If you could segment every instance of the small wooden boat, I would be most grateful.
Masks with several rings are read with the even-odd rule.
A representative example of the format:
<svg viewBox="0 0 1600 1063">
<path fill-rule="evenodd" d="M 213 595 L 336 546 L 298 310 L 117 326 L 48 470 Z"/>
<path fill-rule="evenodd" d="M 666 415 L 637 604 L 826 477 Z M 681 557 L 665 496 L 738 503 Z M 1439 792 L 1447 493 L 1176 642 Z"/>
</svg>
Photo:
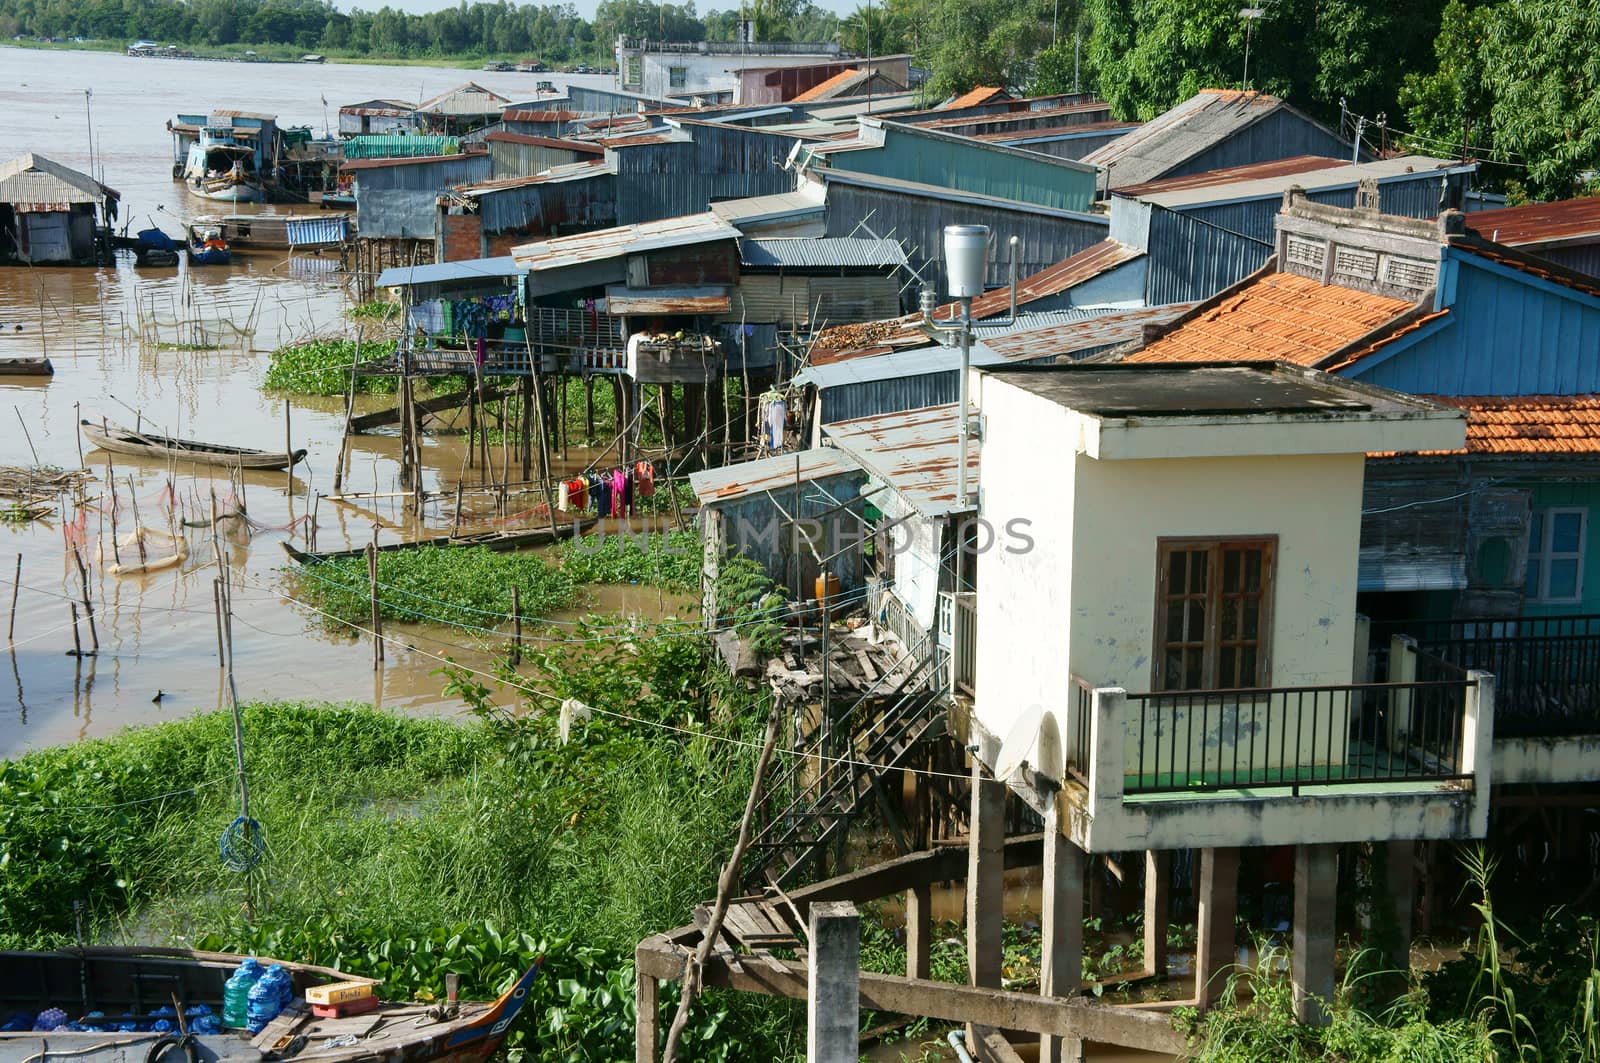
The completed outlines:
<svg viewBox="0 0 1600 1063">
<path fill-rule="evenodd" d="M 132 248 L 136 257 L 136 265 L 150 267 L 166 267 L 177 266 L 179 259 L 179 245 L 171 236 L 160 229 L 152 227 L 139 231 Z"/>
<path fill-rule="evenodd" d="M 385 1002 L 360 1015 L 320 1018 L 305 1004 L 306 989 L 338 982 L 367 981 L 324 967 L 262 958 L 262 964 L 278 963 L 290 974 L 295 999 L 256 1035 L 240 1029 L 219 1028 L 225 982 L 244 957 L 182 949 L 93 947 L 52 952 L 0 952 L 0 1018 L 41 1015 L 50 1007 L 66 1013 L 68 1026 L 50 1031 L 0 1032 L 0 1059 L 69 1060 L 73 1063 L 118 1063 L 157 1059 L 169 1063 L 255 1063 L 302 1058 L 324 1063 L 481 1063 L 500 1049 L 509 1027 L 525 1005 L 542 957 L 495 1001 L 434 1004 Z M 188 1032 L 177 1027 L 180 1013 Z M 165 1007 L 167 1018 L 151 1014 Z"/>
<path fill-rule="evenodd" d="M 508 552 L 529 547 L 548 544 L 583 533 L 599 520 L 591 517 L 577 522 L 558 522 L 554 538 L 548 527 L 507 532 L 492 532 L 454 536 L 443 536 L 420 540 L 382 544 L 376 548 L 379 553 L 395 552 L 427 547 L 448 548 L 485 547 L 496 552 Z M 285 540 L 282 545 L 293 561 L 303 565 L 320 563 L 325 561 L 365 556 L 365 548 L 330 551 L 302 551 Z"/>
<path fill-rule="evenodd" d="M 225 265 L 231 263 L 231 251 L 219 228 L 212 227 L 202 228 L 191 227 L 187 243 L 187 254 L 190 263 L 194 265 Z"/>
<path fill-rule="evenodd" d="M 305 449 L 297 449 L 291 454 L 179 439 L 158 434 L 130 429 L 112 424 L 100 425 L 85 419 L 80 422 L 83 435 L 93 446 L 115 453 L 163 459 L 177 459 L 196 463 L 261 470 L 279 470 L 298 463 L 308 454 Z"/>
<path fill-rule="evenodd" d="M 47 356 L 32 356 L 0 357 L 0 375 L 23 376 L 52 376 L 54 372 L 53 365 Z"/>
</svg>

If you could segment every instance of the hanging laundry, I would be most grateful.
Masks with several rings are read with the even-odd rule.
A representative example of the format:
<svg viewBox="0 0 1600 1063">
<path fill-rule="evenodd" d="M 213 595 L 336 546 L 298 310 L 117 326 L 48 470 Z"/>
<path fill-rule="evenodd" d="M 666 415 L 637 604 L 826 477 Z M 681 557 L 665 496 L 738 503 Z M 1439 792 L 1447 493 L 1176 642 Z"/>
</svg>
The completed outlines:
<svg viewBox="0 0 1600 1063">
<path fill-rule="evenodd" d="M 571 510 L 571 484 L 567 481 L 561 481 L 558 486 L 558 494 L 557 507 L 560 512 L 567 512 Z"/>
<path fill-rule="evenodd" d="M 768 403 L 765 410 L 763 444 L 772 450 L 782 450 L 784 443 L 784 434 L 787 418 L 786 402 L 782 397 L 775 397 Z"/>
<path fill-rule="evenodd" d="M 611 516 L 611 500 L 610 479 L 605 473 L 591 477 L 590 485 L 597 514 L 602 517 Z"/>
<path fill-rule="evenodd" d="M 626 475 L 620 468 L 611 472 L 611 516 L 616 517 L 626 516 Z"/>
<path fill-rule="evenodd" d="M 641 498 L 652 498 L 655 492 L 653 468 L 650 462 L 640 461 L 635 468 L 636 493 Z"/>
</svg>

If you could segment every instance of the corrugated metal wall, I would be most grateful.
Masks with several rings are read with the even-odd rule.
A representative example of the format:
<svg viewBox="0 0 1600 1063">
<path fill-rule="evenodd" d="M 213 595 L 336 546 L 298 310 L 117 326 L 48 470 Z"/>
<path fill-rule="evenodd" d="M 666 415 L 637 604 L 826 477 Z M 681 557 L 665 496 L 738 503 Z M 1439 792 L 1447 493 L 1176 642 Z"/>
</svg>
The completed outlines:
<svg viewBox="0 0 1600 1063">
<path fill-rule="evenodd" d="M 784 512 L 820 521 L 820 541 L 813 544 L 818 555 L 829 559 L 828 570 L 839 579 L 842 590 L 849 591 L 862 586 L 862 551 L 848 548 L 851 543 L 860 543 L 864 503 L 859 497 L 859 490 L 867 475 L 860 471 L 825 477 L 796 486 L 778 487 L 737 500 L 707 506 L 719 515 L 722 553 L 743 555 L 757 562 L 770 579 L 793 590 L 799 578 L 806 598 L 812 595 L 816 573 L 816 560 L 803 542 L 800 547 L 801 572 L 796 572 L 792 535 L 785 522 Z M 846 510 L 835 510 L 836 505 L 853 498 Z"/>
<path fill-rule="evenodd" d="M 1600 348 L 1600 307 L 1593 296 L 1553 290 L 1548 283 L 1525 274 L 1505 273 L 1477 255 L 1447 248 L 1440 278 L 1441 290 L 1453 292 L 1447 325 L 1410 343 L 1403 339 L 1391 357 L 1373 364 L 1359 362 L 1341 375 L 1411 393 L 1454 395 L 1567 395 L 1600 392 L 1600 360 L 1591 355 Z"/>
<path fill-rule="evenodd" d="M 494 164 L 494 173 L 497 178 L 505 178 L 537 174 L 552 167 L 598 158 L 595 154 L 539 145 L 495 140 L 487 142 L 490 156 Z"/>
<path fill-rule="evenodd" d="M 1561 248 L 1533 252 L 1567 268 L 1595 277 L 1600 277 L 1600 243 L 1588 246 Z"/>
<path fill-rule="evenodd" d="M 820 416 L 824 424 L 861 417 L 872 416 L 955 402 L 958 396 L 958 373 L 953 371 L 932 373 L 830 387 L 820 392 Z"/>
<path fill-rule="evenodd" d="M 985 143 L 964 139 L 938 138 L 886 127 L 883 148 L 840 152 L 829 157 L 829 164 L 837 169 L 950 188 L 1066 210 L 1087 210 L 1095 199 L 1095 173 L 1062 165 L 1045 157 L 1033 158 L 1015 152 L 1022 149 L 996 150 Z"/>
<path fill-rule="evenodd" d="M 1150 218 L 1146 300 L 1151 305 L 1206 299 L 1260 268 L 1274 251 L 1272 244 L 1212 225 L 1200 218 L 1151 206 Z"/>
<path fill-rule="evenodd" d="M 954 224 L 984 224 L 993 232 L 988 278 L 989 285 L 1005 284 L 1007 277 L 1006 243 L 1013 234 L 1021 238 L 1020 275 L 1024 277 L 1040 271 L 1106 238 L 1109 223 L 1095 219 L 1065 218 L 995 206 L 932 199 L 896 191 L 834 182 L 828 187 L 827 236 L 849 236 L 855 234 L 858 223 L 866 219 L 874 232 L 904 241 L 913 264 L 919 269 L 939 259 L 943 226 Z M 923 270 L 930 280 L 937 274 Z"/>
<path fill-rule="evenodd" d="M 723 320 L 778 323 L 788 326 L 811 319 L 832 324 L 877 320 L 901 314 L 900 282 L 889 276 L 810 277 L 801 275 L 742 274 L 732 297 L 732 308 Z"/>
<path fill-rule="evenodd" d="M 356 171 L 358 185 L 357 208 L 358 231 L 362 237 L 430 237 L 434 235 L 438 193 L 449 187 L 488 179 L 492 162 L 486 153 L 450 157 L 447 161 L 378 167 Z"/>
<path fill-rule="evenodd" d="M 1131 131 L 1124 129 L 1089 135 L 1078 135 L 1056 140 L 1017 144 L 1013 146 L 1026 150 L 1075 161 Z"/>
<path fill-rule="evenodd" d="M 749 128 L 708 124 L 685 125 L 693 141 L 629 146 L 607 153 L 617 161 L 619 224 L 632 224 L 705 211 L 712 201 L 793 192 L 795 177 L 783 169 L 783 163 L 798 138 Z"/>
<path fill-rule="evenodd" d="M 589 229 L 606 228 L 616 225 L 616 179 L 612 174 L 599 173 L 585 179 L 526 185 L 485 194 L 478 198 L 485 232 L 525 231 L 542 235 L 554 233 L 565 234 Z"/>
<path fill-rule="evenodd" d="M 1283 108 L 1227 138 L 1179 166 L 1164 172 L 1161 176 L 1178 176 L 1310 154 L 1349 160 L 1352 146 L 1310 120 Z"/>
<path fill-rule="evenodd" d="M 1275 220 L 1282 207 L 1282 197 L 1275 196 L 1241 202 L 1182 209 L 1182 213 L 1215 226 L 1269 243 L 1275 243 Z M 1437 218 L 1445 177 L 1431 173 L 1409 178 L 1383 182 L 1380 186 L 1380 211 L 1385 215 L 1423 219 Z M 1355 204 L 1355 188 L 1351 186 L 1310 192 L 1307 197 L 1313 202 L 1350 209 Z"/>
<path fill-rule="evenodd" d="M 715 329 L 723 345 L 729 373 L 735 375 L 744 368 L 767 370 L 776 365 L 778 360 L 778 325 L 770 323 L 746 323 L 742 326 L 745 331 L 741 339 L 741 324 L 737 322 L 725 322 L 717 325 Z"/>
</svg>

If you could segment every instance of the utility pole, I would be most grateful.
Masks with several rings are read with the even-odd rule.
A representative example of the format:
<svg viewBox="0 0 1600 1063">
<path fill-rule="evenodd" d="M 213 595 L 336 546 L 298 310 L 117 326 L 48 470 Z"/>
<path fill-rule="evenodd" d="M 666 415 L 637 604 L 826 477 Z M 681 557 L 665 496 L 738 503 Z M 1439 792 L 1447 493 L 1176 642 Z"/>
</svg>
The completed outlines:
<svg viewBox="0 0 1600 1063">
<path fill-rule="evenodd" d="M 90 102 L 92 95 L 92 89 L 84 89 L 86 116 L 86 124 L 89 141 L 89 173 L 91 177 L 97 179 L 95 171 L 95 160 L 94 137 L 92 127 L 92 115 Z"/>
</svg>

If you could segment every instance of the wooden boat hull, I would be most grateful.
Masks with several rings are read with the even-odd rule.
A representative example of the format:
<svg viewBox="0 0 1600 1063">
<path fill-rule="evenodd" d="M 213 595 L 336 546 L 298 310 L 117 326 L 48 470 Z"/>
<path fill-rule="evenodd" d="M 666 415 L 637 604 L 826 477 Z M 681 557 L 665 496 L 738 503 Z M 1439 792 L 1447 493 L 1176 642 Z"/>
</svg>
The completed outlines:
<svg viewBox="0 0 1600 1063">
<path fill-rule="evenodd" d="M 74 1063 L 125 1063 L 157 1056 L 171 1063 L 189 1058 L 218 1063 L 263 1063 L 271 1059 L 313 1058 L 319 1063 L 478 1063 L 499 1050 L 511 1024 L 522 1011 L 542 963 L 541 957 L 492 1003 L 462 1003 L 454 1015 L 443 1015 L 421 1004 L 386 1003 L 356 1019 L 317 1019 L 298 1004 L 254 1036 L 239 1030 L 194 1035 L 192 1056 L 180 1045 L 158 1051 L 164 1033 L 152 1031 L 71 1031 L 0 1033 L 0 1061 L 37 1058 L 46 1039 L 47 1058 L 68 1058 Z M 0 1008 L 8 1015 L 20 1008 L 36 1012 L 46 988 L 61 998 L 49 1001 L 76 1020 L 91 1012 L 144 1017 L 172 991 L 185 1009 L 203 1003 L 220 1017 L 223 984 L 243 957 L 178 949 L 88 948 L 50 953 L 0 952 Z M 297 1000 L 312 985 L 351 980 L 351 976 L 328 968 L 261 958 L 262 963 L 278 963 L 290 972 Z M 153 981 L 162 987 L 151 1005 L 150 986 Z"/>
<path fill-rule="evenodd" d="M 238 203 L 259 203 L 265 201 L 265 192 L 262 186 L 246 182 L 235 183 L 226 179 L 192 179 L 186 184 L 190 193 L 205 199 Z"/>
<path fill-rule="evenodd" d="M 173 459 L 195 463 L 258 470 L 280 470 L 303 461 L 307 452 L 302 448 L 290 454 L 282 452 L 268 452 L 180 439 L 127 429 L 116 425 L 99 425 L 84 419 L 80 424 L 84 436 L 93 446 L 115 453 L 161 459 Z"/>
<path fill-rule="evenodd" d="M 191 245 L 187 252 L 190 263 L 196 265 L 226 265 L 231 263 L 231 251 L 227 249 L 209 248 L 196 248 Z"/>
<path fill-rule="evenodd" d="M 453 537 L 444 536 L 421 540 L 383 544 L 377 547 L 379 553 L 397 552 L 425 547 L 448 548 L 461 548 L 481 546 L 497 552 L 508 552 L 533 546 L 546 545 L 575 534 L 581 534 L 598 522 L 596 517 L 579 522 L 558 523 L 556 535 L 552 537 L 549 527 L 501 534 L 497 533 Z M 366 548 L 322 552 L 300 550 L 285 540 L 282 545 L 293 561 L 303 565 L 320 563 L 325 561 L 364 556 Z"/>
<path fill-rule="evenodd" d="M 38 357 L 12 357 L 0 358 L 0 375 L 17 376 L 52 376 L 54 372 L 53 365 L 48 357 L 40 356 Z"/>
</svg>

